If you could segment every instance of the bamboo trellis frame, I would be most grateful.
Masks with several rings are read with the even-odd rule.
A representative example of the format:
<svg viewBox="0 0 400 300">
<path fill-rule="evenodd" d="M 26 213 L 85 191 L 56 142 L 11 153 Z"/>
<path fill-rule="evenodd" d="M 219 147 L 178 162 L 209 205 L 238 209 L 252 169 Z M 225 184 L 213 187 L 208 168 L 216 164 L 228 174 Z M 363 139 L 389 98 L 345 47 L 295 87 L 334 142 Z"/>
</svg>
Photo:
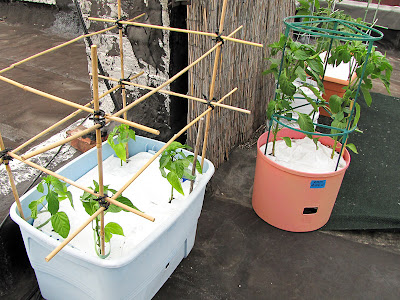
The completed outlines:
<svg viewBox="0 0 400 300">
<path fill-rule="evenodd" d="M 119 28 L 121 63 L 121 80 L 117 80 L 119 84 L 102 95 L 106 95 L 117 89 L 132 84 L 124 80 L 124 74 L 121 24 L 197 34 L 216 38 L 216 45 L 171 78 L 156 88 L 138 86 L 149 89 L 150 91 L 130 104 L 126 106 L 126 96 L 123 95 L 124 106 L 121 110 L 112 115 L 105 114 L 106 122 L 114 121 L 147 131 L 156 134 L 160 134 L 157 130 L 126 120 L 127 111 L 157 92 L 166 92 L 163 88 L 168 85 L 212 53 L 216 51 L 213 74 L 210 87 L 210 100 L 206 101 L 199 98 L 184 96 L 188 99 L 206 103 L 208 107 L 205 111 L 195 118 L 177 133 L 116 193 L 111 198 L 104 195 L 101 140 L 100 123 L 95 125 L 82 132 L 22 156 L 15 153 L 20 150 L 41 136 L 60 125 L 80 112 L 84 111 L 94 114 L 94 119 L 98 121 L 100 108 L 99 103 L 98 86 L 97 48 L 93 45 L 91 49 L 92 58 L 93 100 L 85 106 L 80 105 L 73 102 L 24 85 L 0 75 L 1 80 L 28 91 L 52 100 L 77 108 L 78 110 L 12 151 L 8 151 L 7 155 L 57 178 L 69 184 L 79 188 L 96 196 L 102 197 L 109 202 L 134 213 L 151 221 L 156 219 L 129 207 L 115 200 L 119 197 L 134 180 L 175 140 L 205 116 L 209 116 L 211 111 L 217 106 L 234 110 L 244 113 L 250 113 L 249 111 L 228 105 L 220 105 L 223 101 L 235 92 L 237 88 L 233 89 L 218 101 L 210 101 L 213 97 L 215 84 L 215 73 L 218 66 L 222 44 L 224 40 L 260 47 L 264 45 L 233 38 L 231 37 L 243 27 L 239 27 L 227 36 L 205 32 L 186 30 L 142 23 L 130 22 L 144 15 L 142 14 L 128 21 L 121 21 L 121 0 L 118 0 L 118 20 L 92 18 L 88 20 L 93 20 L 117 23 L 112 27 L 79 37 L 55 47 L 46 50 L 14 64 L 7 68 L 0 70 L 0 74 L 29 60 L 58 49 L 85 37 L 106 32 L 112 29 Z M 34 163 L 27 159 L 66 143 L 93 130 L 96 130 L 96 144 L 98 156 L 99 182 L 99 189 L 98 193 L 79 185 L 73 181 Z M 76 231 L 71 234 L 45 258 L 46 262 L 50 260 L 92 221 L 99 215 L 101 216 L 101 253 L 104 254 L 104 212 L 106 208 L 100 207 L 97 212 L 81 225 Z M 222 33 L 228 0 L 224 0 L 223 8 L 219 28 Z M 16 189 L 12 188 L 20 214 L 24 218 Z M 8 160 L 4 159 L 10 179 L 10 183 L 13 182 L 11 170 L 8 165 Z M 0 150 L 4 151 L 4 145 L 0 136 Z M 208 131 L 206 126 L 204 141 L 206 144 Z M 203 164 L 205 151 L 203 149 L 202 158 L 202 168 Z M 177 93 L 169 92 L 175 95 L 185 96 Z M 88 107 L 93 103 L 94 109 Z M 120 118 L 123 113 L 124 119 Z"/>
</svg>

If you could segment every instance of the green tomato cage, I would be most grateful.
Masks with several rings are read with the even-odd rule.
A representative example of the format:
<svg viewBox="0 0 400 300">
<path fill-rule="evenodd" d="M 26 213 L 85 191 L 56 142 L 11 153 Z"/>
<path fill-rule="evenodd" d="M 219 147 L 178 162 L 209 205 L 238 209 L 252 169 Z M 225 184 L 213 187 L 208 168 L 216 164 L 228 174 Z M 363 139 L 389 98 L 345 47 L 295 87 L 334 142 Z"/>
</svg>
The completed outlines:
<svg viewBox="0 0 400 300">
<path fill-rule="evenodd" d="M 383 33 L 376 29 L 365 25 L 349 21 L 320 16 L 301 15 L 303 16 L 291 16 L 284 19 L 284 23 L 286 27 L 285 33 L 286 41 L 283 47 L 279 70 L 278 78 L 276 85 L 274 100 L 276 100 L 280 90 L 280 76 L 284 67 L 284 60 L 287 48 L 287 39 L 291 36 L 299 38 L 300 37 L 306 37 L 309 41 L 312 40 L 312 46 L 319 47 L 322 45 L 330 45 L 317 51 L 321 52 L 326 51 L 323 74 L 319 74 L 322 81 L 324 80 L 329 58 L 331 54 L 333 47 L 348 42 L 361 42 L 367 50 L 363 63 L 359 66 L 361 73 L 353 101 L 355 101 L 349 114 L 347 128 L 338 128 L 333 126 L 320 124 L 312 122 L 315 128 L 325 128 L 321 131 L 330 131 L 331 133 L 305 131 L 298 128 L 293 127 L 292 123 L 297 122 L 298 119 L 280 114 L 273 113 L 268 123 L 268 132 L 267 143 L 269 140 L 272 126 L 274 123 L 286 128 L 303 133 L 309 136 L 325 136 L 342 138 L 342 144 L 335 170 L 337 170 L 339 164 L 339 160 L 342 155 L 348 136 L 357 128 L 357 124 L 353 125 L 354 121 L 356 104 L 361 90 L 361 86 L 365 75 L 368 62 L 373 46 L 373 42 L 383 38 Z M 291 108 L 295 111 L 298 108 L 312 104 L 308 103 Z M 314 103 L 318 105 L 322 102 L 317 99 Z M 294 97 L 294 99 L 302 99 L 307 100 L 303 97 Z M 314 110 L 313 119 L 316 112 Z M 265 146 L 265 154 L 267 148 Z"/>
</svg>

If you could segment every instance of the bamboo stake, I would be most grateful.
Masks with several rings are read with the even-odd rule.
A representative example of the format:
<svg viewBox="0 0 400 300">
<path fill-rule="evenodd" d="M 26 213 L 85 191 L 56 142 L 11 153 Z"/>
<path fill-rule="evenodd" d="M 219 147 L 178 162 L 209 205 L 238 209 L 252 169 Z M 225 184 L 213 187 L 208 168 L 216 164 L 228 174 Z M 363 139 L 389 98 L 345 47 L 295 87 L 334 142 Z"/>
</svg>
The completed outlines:
<svg viewBox="0 0 400 300">
<path fill-rule="evenodd" d="M 59 252 L 74 238 L 87 226 L 100 214 L 104 212 L 105 208 L 104 207 L 100 207 L 97 211 L 86 220 L 76 231 L 72 233 L 61 243 L 47 256 L 45 257 L 45 261 L 48 262 Z"/>
<path fill-rule="evenodd" d="M 22 157 L 10 152 L 9 155 L 14 158 L 49 175 L 51 175 L 67 183 L 91 194 L 97 197 L 101 196 L 88 187 L 82 186 L 71 180 L 63 176 L 58 174 L 28 160 L 24 160 Z M 113 198 L 107 197 L 104 199 L 108 201 L 113 204 L 131 212 L 148 220 L 154 222 L 155 219 L 152 217 L 115 200 L 118 197 L 111 197 Z"/>
<path fill-rule="evenodd" d="M 119 38 L 120 58 L 120 62 L 121 68 L 120 72 L 121 76 L 121 80 L 125 78 L 124 67 L 124 63 L 123 42 L 123 29 L 119 27 Z M 122 107 L 125 108 L 126 106 L 126 92 L 125 85 L 123 84 L 121 85 L 122 91 Z M 121 0 L 118 0 L 118 18 L 120 21 L 122 15 L 121 8 Z M 129 153 L 128 144 L 126 144 L 126 150 L 125 148 L 126 154 L 126 159 L 130 158 L 129 157 Z M 126 121 L 128 119 L 127 114 L 127 112 L 124 112 L 123 117 Z"/>
<path fill-rule="evenodd" d="M 126 188 L 150 165 L 167 147 L 181 135 L 186 131 L 198 121 L 205 115 L 213 109 L 211 107 L 206 110 L 206 111 L 199 115 L 199 116 L 189 123 L 182 129 L 171 138 L 153 157 L 129 180 L 113 197 L 117 197 L 124 192 Z M 237 90 L 237 88 L 235 88 L 218 101 L 219 103 L 223 101 Z"/>
<path fill-rule="evenodd" d="M 98 65 L 97 46 L 92 44 L 91 49 L 92 66 L 93 92 L 94 110 L 98 112 L 100 108 L 98 94 Z M 101 132 L 101 128 L 96 128 L 96 141 L 97 155 L 98 169 L 99 191 L 100 197 L 104 197 L 103 172 L 102 145 Z M 100 214 L 100 253 L 105 256 L 105 251 L 104 228 L 105 224 L 104 223 L 104 210 Z M 95 122 L 99 120 L 99 115 L 94 115 Z"/>
<path fill-rule="evenodd" d="M 83 110 L 79 109 L 77 110 L 61 120 L 57 122 L 48 128 L 37 135 L 31 138 L 31 139 L 24 143 L 19 146 L 11 152 L 16 153 L 24 148 L 41 137 L 45 135 L 49 132 L 53 130 L 67 121 L 71 119 L 77 115 Z M 112 92 L 116 90 L 121 86 L 119 84 L 111 89 L 99 96 L 99 100 Z M 90 107 L 93 102 L 93 100 L 84 106 L 86 107 Z"/>
<path fill-rule="evenodd" d="M 16 202 L 18 210 L 20 214 L 21 218 L 23 218 L 25 221 L 25 218 L 20 201 L 13 176 L 11 169 L 9 165 L 9 161 L 4 159 L 2 162 L 5 164 L 6 170 L 9 178 L 9 182 L 11 187 L 15 202 Z M 4 151 L 5 150 L 5 146 L 3 141 L 1 133 L 0 134 L 0 151 Z"/>
<path fill-rule="evenodd" d="M 185 33 L 190 33 L 194 34 L 207 36 L 215 38 L 219 36 L 218 35 L 214 33 L 210 33 L 201 31 L 197 31 L 184 29 L 168 27 L 164 26 L 148 24 L 144 23 L 125 21 L 120 21 L 121 24 L 131 25 L 148 28 L 158 29 L 171 31 Z M 252 42 L 239 39 L 233 38 L 229 36 L 222 36 L 221 34 L 221 38 L 225 40 L 258 47 L 263 48 L 263 44 L 257 43 Z M 89 17 L 88 20 L 105 22 L 114 23 L 115 21 L 116 20 L 110 19 L 91 17 Z"/>
<path fill-rule="evenodd" d="M 194 155 L 192 170 L 192 174 L 194 177 L 196 170 L 197 158 L 199 150 L 201 137 L 203 126 L 204 117 L 199 120 L 198 127 L 198 133 L 197 135 L 195 148 Z M 189 193 L 193 192 L 194 180 L 192 180 L 190 185 L 190 189 Z"/>
<path fill-rule="evenodd" d="M 187 99 L 192 100 L 206 104 L 208 103 L 206 100 L 188 95 L 183 94 L 161 89 L 162 90 L 158 90 L 158 92 Z M 244 113 L 249 114 L 252 112 L 246 109 L 236 107 L 229 105 L 224 104 L 213 101 L 210 101 L 212 105 L 228 109 L 235 111 Z M 126 85 L 128 85 L 141 88 L 143 89 L 154 90 L 155 88 L 139 84 L 126 81 L 120 81 Z M 101 75 L 98 75 L 99 78 L 106 79 L 110 81 L 120 82 L 119 81 L 119 80 L 115 78 L 105 76 Z"/>
<path fill-rule="evenodd" d="M 0 69 L 0 74 L 7 71 L 12 69 L 19 65 L 38 57 L 56 50 L 64 47 L 78 41 L 87 37 L 88 37 L 99 34 L 104 33 L 113 29 L 117 28 L 117 24 L 113 26 L 96 32 L 95 32 L 79 36 L 69 41 L 68 41 L 56 46 L 43 51 L 24 59 L 18 62 L 12 64 L 8 67 L 1 70 Z M 134 18 L 129 20 L 129 21 L 133 21 L 145 15 L 145 13 L 142 14 Z"/>
<path fill-rule="evenodd" d="M 218 43 L 218 49 L 217 47 L 214 63 L 213 71 L 210 88 L 209 96 L 209 100 L 213 99 L 214 96 L 216 77 L 218 69 L 219 61 L 221 53 L 221 49 L 222 43 Z M 204 162 L 207 146 L 209 130 L 211 115 L 212 114 L 207 114 L 206 119 L 206 125 L 203 143 L 202 153 L 201 164 L 201 168 L 203 169 Z M 221 15 L 219 29 L 220 34 L 223 31 L 225 18 L 226 14 L 227 0 L 224 0 Z"/>
</svg>

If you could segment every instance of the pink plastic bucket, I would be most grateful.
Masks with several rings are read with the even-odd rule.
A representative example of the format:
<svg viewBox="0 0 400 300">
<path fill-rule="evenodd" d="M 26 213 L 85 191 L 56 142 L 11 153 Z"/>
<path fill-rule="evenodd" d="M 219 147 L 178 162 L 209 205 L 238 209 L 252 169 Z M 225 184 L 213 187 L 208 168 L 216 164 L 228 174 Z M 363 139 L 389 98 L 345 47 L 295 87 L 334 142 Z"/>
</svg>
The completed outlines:
<svg viewBox="0 0 400 300">
<path fill-rule="evenodd" d="M 254 209 L 258 216 L 271 225 L 284 230 L 296 232 L 304 232 L 316 230 L 325 225 L 329 219 L 335 202 L 345 173 L 350 163 L 350 157 L 349 152 L 345 149 L 343 156 L 346 162 L 346 166 L 342 169 L 335 172 L 320 174 L 306 173 L 289 169 L 278 164 L 270 160 L 261 152 L 260 147 L 266 143 L 268 131 L 258 138 L 257 149 L 257 156 L 252 203 Z M 300 139 L 306 136 L 302 133 L 285 128 L 278 132 L 278 137 L 288 137 L 296 139 Z M 326 146 L 333 146 L 334 142 L 330 137 L 321 137 L 319 141 Z M 338 152 L 341 146 L 338 142 L 337 150 Z M 269 141 L 274 137 L 271 133 Z"/>
</svg>

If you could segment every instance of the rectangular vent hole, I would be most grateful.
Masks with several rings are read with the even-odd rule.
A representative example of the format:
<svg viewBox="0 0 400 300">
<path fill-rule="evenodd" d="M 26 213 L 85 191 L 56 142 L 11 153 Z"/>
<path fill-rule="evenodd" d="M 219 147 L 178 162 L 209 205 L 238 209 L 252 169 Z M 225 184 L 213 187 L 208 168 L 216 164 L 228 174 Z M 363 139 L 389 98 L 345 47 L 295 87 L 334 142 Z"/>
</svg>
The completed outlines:
<svg viewBox="0 0 400 300">
<path fill-rule="evenodd" d="M 306 207 L 305 209 L 304 207 L 303 214 L 306 215 L 313 214 L 317 213 L 318 207 Z"/>
</svg>

